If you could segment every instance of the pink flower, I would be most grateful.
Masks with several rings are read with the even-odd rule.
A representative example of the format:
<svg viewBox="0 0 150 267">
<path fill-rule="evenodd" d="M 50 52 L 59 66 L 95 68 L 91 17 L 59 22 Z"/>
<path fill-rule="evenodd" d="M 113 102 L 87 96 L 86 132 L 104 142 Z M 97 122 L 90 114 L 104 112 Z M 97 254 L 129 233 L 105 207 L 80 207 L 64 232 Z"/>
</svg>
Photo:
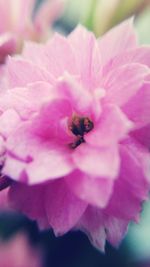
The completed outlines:
<svg viewBox="0 0 150 267">
<path fill-rule="evenodd" d="M 10 58 L 7 63 L 7 70 L 8 88 L 6 93 L 0 101 L 0 108 L 3 112 L 0 118 L 0 131 L 5 141 L 5 161 L 3 169 L 3 174 L 12 179 L 9 192 L 9 199 L 13 207 L 23 212 L 33 219 L 37 220 L 41 227 L 49 227 L 53 229 L 56 235 L 61 235 L 72 229 L 80 229 L 87 233 L 94 245 L 103 251 L 106 239 L 116 247 L 124 235 L 131 220 L 138 221 L 142 202 L 147 198 L 149 186 L 150 166 L 150 156 L 149 152 L 150 138 L 150 90 L 149 83 L 150 47 L 138 47 L 131 18 L 109 32 L 97 41 L 91 32 L 80 26 L 66 38 L 57 34 L 45 45 L 40 45 L 33 43 L 26 43 L 22 57 Z"/>
<path fill-rule="evenodd" d="M 45 0 L 40 6 L 36 12 L 33 17 L 34 10 L 35 8 L 36 0 L 16 0 L 18 1 L 10 0 L 0 0 L 0 16 L 1 20 L 0 27 L 0 63 L 3 63 L 7 55 L 20 51 L 23 44 L 23 41 L 28 39 L 32 40 L 39 41 L 46 39 L 50 34 L 50 27 L 55 20 L 59 17 L 62 12 L 64 5 L 64 0 Z"/>
<path fill-rule="evenodd" d="M 41 267 L 41 256 L 38 250 L 34 249 L 29 243 L 29 241 L 24 233 L 19 233 L 8 241 L 0 241 L 0 267 Z"/>
</svg>

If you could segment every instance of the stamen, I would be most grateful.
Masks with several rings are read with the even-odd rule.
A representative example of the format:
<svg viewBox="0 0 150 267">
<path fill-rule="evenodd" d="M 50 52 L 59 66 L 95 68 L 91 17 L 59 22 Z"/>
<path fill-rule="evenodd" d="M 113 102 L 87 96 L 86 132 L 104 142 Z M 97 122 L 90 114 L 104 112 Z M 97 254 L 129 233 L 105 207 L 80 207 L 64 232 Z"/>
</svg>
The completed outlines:
<svg viewBox="0 0 150 267">
<path fill-rule="evenodd" d="M 85 134 L 91 131 L 94 127 L 94 125 L 92 121 L 87 117 L 82 117 L 74 116 L 72 119 L 72 121 L 70 125 L 69 126 L 70 131 L 76 136 L 76 138 L 74 142 L 70 144 L 71 149 L 72 148 L 75 148 L 80 145 L 80 144 L 85 142 L 84 137 Z"/>
</svg>

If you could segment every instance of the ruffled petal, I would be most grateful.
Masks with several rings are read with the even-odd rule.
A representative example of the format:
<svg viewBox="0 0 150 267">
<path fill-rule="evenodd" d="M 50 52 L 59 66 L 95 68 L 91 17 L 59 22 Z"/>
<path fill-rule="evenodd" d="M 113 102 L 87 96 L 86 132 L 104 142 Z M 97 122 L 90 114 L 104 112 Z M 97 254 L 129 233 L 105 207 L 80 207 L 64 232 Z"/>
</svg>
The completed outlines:
<svg viewBox="0 0 150 267">
<path fill-rule="evenodd" d="M 74 52 L 78 73 L 80 75 L 82 83 L 86 88 L 91 89 L 98 86 L 99 82 L 101 78 L 101 68 L 102 68 L 100 55 L 94 34 L 90 32 L 80 25 L 69 35 L 68 40 L 71 45 Z"/>
<path fill-rule="evenodd" d="M 69 102 L 67 98 L 55 98 L 55 97 L 50 100 L 49 100 L 48 104 L 43 105 L 38 115 L 34 117 L 32 122 L 31 123 L 30 127 L 32 132 L 37 135 L 42 137 L 48 140 L 52 140 L 53 142 L 56 138 L 58 144 L 62 142 L 60 141 L 65 141 L 66 145 L 68 143 L 69 145 L 69 141 L 72 140 L 68 133 L 68 119 L 72 116 L 73 110 L 73 109 L 70 102 Z"/>
<path fill-rule="evenodd" d="M 7 77 L 9 84 L 9 88 L 18 87 L 24 87 L 31 83 L 39 81 L 47 82 L 51 84 L 53 84 L 54 83 L 52 75 L 48 72 L 42 68 L 41 68 L 38 66 L 33 64 L 29 61 L 17 58 L 10 58 L 10 56 L 7 62 Z"/>
<path fill-rule="evenodd" d="M 121 53 L 133 48 L 136 48 L 137 44 L 136 36 L 135 31 L 133 25 L 133 18 L 129 19 L 120 24 L 109 31 L 103 36 L 99 40 L 99 48 L 102 59 L 103 66 L 112 58 Z"/>
<path fill-rule="evenodd" d="M 92 98 L 92 94 L 81 86 L 80 82 L 77 80 L 72 76 L 71 76 L 67 73 L 65 73 L 58 81 L 56 85 L 56 90 L 57 92 L 60 97 L 67 98 L 69 102 L 70 102 L 75 113 L 85 116 L 99 117 L 100 111 L 101 113 L 100 103 Z"/>
<path fill-rule="evenodd" d="M 111 146 L 108 148 L 99 148 L 95 146 L 91 146 L 87 144 L 81 144 L 80 146 L 76 148 L 72 156 L 75 164 L 79 169 L 87 174 L 95 176 L 108 177 L 114 179 L 118 174 L 119 169 L 120 159 L 118 152 L 117 146 Z"/>
<path fill-rule="evenodd" d="M 3 33 L 5 34 L 1 34 L 0 39 L 0 64 L 5 62 L 6 57 L 9 55 L 13 54 L 16 50 L 16 41 L 15 36 L 11 35 L 13 34 L 7 33 Z"/>
<path fill-rule="evenodd" d="M 45 186 L 43 185 L 38 186 L 38 185 L 33 186 L 29 186 L 25 184 L 21 183 L 14 183 L 11 187 L 9 191 L 9 201 L 12 208 L 17 210 L 25 214 L 31 218 L 32 219 L 37 219 L 39 220 L 45 217 L 46 217 L 44 206 Z"/>
<path fill-rule="evenodd" d="M 131 135 L 139 142 L 147 149 L 150 150 L 150 124 L 142 128 L 138 129 L 134 131 L 133 131 Z"/>
<path fill-rule="evenodd" d="M 61 235 L 73 228 L 80 218 L 84 212 L 87 206 L 86 202 L 83 201 L 76 197 L 69 189 L 63 180 L 64 179 L 61 179 L 54 182 L 50 183 L 47 187 L 45 198 L 45 203 L 46 211 L 48 219 L 50 225 L 53 229 L 56 235 Z"/>
<path fill-rule="evenodd" d="M 125 64 L 139 63 L 146 66 L 150 67 L 150 47 L 146 46 L 141 46 L 143 47 L 138 47 L 122 53 L 118 55 L 117 55 L 106 64 L 103 69 L 103 75 L 106 75 L 110 70 L 111 69 L 115 69 L 117 66 L 117 68 L 120 66 L 127 65 Z"/>
<path fill-rule="evenodd" d="M 26 61 L 30 61 L 37 65 L 38 66 L 42 66 L 45 70 L 46 68 L 45 60 L 47 63 L 48 58 L 46 56 L 45 49 L 45 45 L 41 44 L 43 43 L 38 43 L 30 41 L 25 41 L 24 44 L 22 52 L 22 56 Z"/>
<path fill-rule="evenodd" d="M 129 119 L 133 121 L 136 129 L 141 128 L 150 124 L 150 81 L 148 84 L 148 82 L 144 84 L 134 97 L 123 107 L 123 111 L 125 112 Z"/>
<path fill-rule="evenodd" d="M 88 206 L 87 210 L 86 210 L 78 224 L 79 229 L 80 229 L 85 232 L 88 236 L 93 245 L 102 251 L 106 250 L 105 249 L 105 244 L 107 239 L 112 245 L 117 247 L 120 243 L 124 236 L 127 230 L 128 225 L 128 221 L 120 219 L 116 217 L 110 216 L 111 215 L 105 213 L 105 209 L 98 209 L 94 207 L 90 206 Z"/>
<path fill-rule="evenodd" d="M 120 174 L 114 185 L 114 189 L 112 197 L 110 199 L 109 204 L 107 208 L 107 213 L 113 216 L 126 220 L 138 220 L 141 208 L 142 201 L 148 197 L 149 186 L 150 170 L 150 157 L 148 152 L 139 144 L 134 142 L 134 140 L 130 140 L 129 142 L 125 142 L 125 144 L 121 146 L 121 163 Z"/>
<path fill-rule="evenodd" d="M 57 33 L 55 33 L 53 38 L 49 40 L 45 47 L 44 54 L 45 52 L 44 61 L 44 65 L 48 72 L 52 74 L 55 78 L 57 78 L 63 75 L 64 71 L 68 71 L 70 74 L 77 75 L 77 69 L 74 54 L 70 45 L 67 39 L 61 35 Z"/>
<path fill-rule="evenodd" d="M 137 92 L 140 88 L 143 85 L 144 81 L 150 72 L 149 68 L 144 65 L 142 65 L 137 63 L 133 63 L 131 64 L 127 64 L 111 70 L 103 79 L 102 83 L 102 87 L 106 88 L 106 94 L 105 101 L 108 102 L 121 106 L 128 102 Z"/>
<path fill-rule="evenodd" d="M 102 210 L 91 206 L 88 206 L 88 207 L 81 218 L 77 225 L 77 229 L 79 229 L 86 233 L 88 236 L 92 244 L 98 249 L 99 249 L 104 252 L 105 251 L 106 235 L 105 227 L 104 227 Z"/>
<path fill-rule="evenodd" d="M 52 88 L 50 84 L 45 82 L 34 82 L 36 83 L 29 84 L 25 87 L 14 88 L 6 91 L 4 95 L 3 93 L 3 98 L 0 98 L 0 108 L 3 112 L 4 111 L 8 109 L 12 109 L 16 110 L 22 119 L 27 119 L 43 105 L 43 103 L 48 102 L 46 101 L 50 100 L 55 97 L 54 93 L 52 93 Z"/>
<path fill-rule="evenodd" d="M 28 175 L 29 179 L 29 183 L 32 184 L 38 183 L 52 179 L 57 179 L 66 175 L 70 173 L 70 172 L 74 170 L 74 165 L 71 160 L 70 156 L 67 150 L 60 147 L 61 148 L 53 146 L 50 145 L 45 143 L 46 144 L 40 145 L 38 151 L 37 152 L 35 148 L 35 152 L 33 156 L 32 154 L 33 160 L 33 161 L 27 165 L 26 171 Z"/>
<path fill-rule="evenodd" d="M 3 113 L 0 117 L 0 132 L 2 136 L 6 138 L 11 135 L 18 125 L 21 121 L 19 116 L 17 112 L 13 109 L 8 109 L 7 111 Z"/>
<path fill-rule="evenodd" d="M 110 179 L 100 177 L 96 177 L 88 175 L 86 175 L 78 170 L 75 171 L 65 178 L 70 189 L 71 190 L 81 199 L 92 205 L 97 206 L 101 208 L 104 208 L 107 204 L 111 195 L 113 188 L 113 181 Z"/>
<path fill-rule="evenodd" d="M 108 105 L 103 112 L 100 117 L 99 122 L 96 123 L 93 130 L 86 135 L 85 136 L 84 138 L 88 144 L 95 146 L 106 147 L 111 146 L 116 143 L 117 144 L 121 139 L 125 138 L 129 130 L 132 129 L 132 124 L 120 109 L 116 106 L 112 105 Z"/>
<path fill-rule="evenodd" d="M 68 174 L 73 170 L 74 166 L 72 162 L 68 151 L 69 149 L 55 144 L 50 141 L 46 141 L 33 135 L 26 129 L 23 127 L 17 130 L 8 140 L 7 145 L 7 150 L 9 151 L 4 168 L 4 173 L 16 180 L 20 180 L 22 177 L 16 177 L 16 175 L 12 176 L 13 173 L 17 173 L 21 175 L 21 173 L 25 171 L 27 173 L 28 181 L 31 184 L 39 183 L 43 181 L 47 180 L 61 177 Z M 16 168 L 18 172 L 12 169 L 14 168 L 13 162 L 16 163 Z M 14 162 L 14 158 L 18 162 Z"/>
</svg>

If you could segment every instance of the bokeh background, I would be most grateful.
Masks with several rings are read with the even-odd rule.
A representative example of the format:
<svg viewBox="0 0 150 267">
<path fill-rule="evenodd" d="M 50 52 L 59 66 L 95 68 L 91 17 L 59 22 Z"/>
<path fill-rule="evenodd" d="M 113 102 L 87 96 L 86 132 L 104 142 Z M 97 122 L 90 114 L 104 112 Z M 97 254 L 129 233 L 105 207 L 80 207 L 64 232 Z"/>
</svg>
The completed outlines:
<svg viewBox="0 0 150 267">
<path fill-rule="evenodd" d="M 82 232 L 71 232 L 57 239 L 51 231 L 46 231 L 40 232 L 35 222 L 29 220 L 25 217 L 15 213 L 0 213 L 0 241 L 3 242 L 9 241 L 19 233 L 23 233 L 27 235 L 30 245 L 39 250 L 41 254 L 43 267 L 116 267 L 150 267 L 150 203 L 147 203 L 143 208 L 140 222 L 138 225 L 131 223 L 126 237 L 119 248 L 115 249 L 108 244 L 106 246 L 106 253 L 104 254 L 92 247 L 87 237 Z M 64 0 L 65 6 L 64 11 L 60 18 L 54 23 L 54 30 L 58 31 L 66 35 L 79 23 L 84 24 L 89 29 L 93 31 L 98 38 L 109 29 L 121 21 L 130 16 L 135 15 L 135 25 L 139 37 L 140 43 L 145 44 L 150 43 L 150 0 Z M 37 6 L 41 1 L 42 0 L 37 1 Z"/>
</svg>

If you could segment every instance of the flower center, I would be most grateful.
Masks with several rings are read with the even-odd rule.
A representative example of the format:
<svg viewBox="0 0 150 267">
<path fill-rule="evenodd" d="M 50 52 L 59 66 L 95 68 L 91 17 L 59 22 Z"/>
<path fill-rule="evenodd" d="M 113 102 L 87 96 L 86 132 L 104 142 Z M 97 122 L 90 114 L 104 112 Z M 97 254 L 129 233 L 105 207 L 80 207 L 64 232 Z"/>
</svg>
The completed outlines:
<svg viewBox="0 0 150 267">
<path fill-rule="evenodd" d="M 76 137 L 75 141 L 72 143 L 71 144 L 71 148 L 75 148 L 81 144 L 81 143 L 85 142 L 84 137 L 85 134 L 89 132 L 94 128 L 94 124 L 93 123 L 88 117 L 84 117 L 74 116 L 72 119 L 72 120 L 69 126 L 69 129 Z"/>
</svg>

